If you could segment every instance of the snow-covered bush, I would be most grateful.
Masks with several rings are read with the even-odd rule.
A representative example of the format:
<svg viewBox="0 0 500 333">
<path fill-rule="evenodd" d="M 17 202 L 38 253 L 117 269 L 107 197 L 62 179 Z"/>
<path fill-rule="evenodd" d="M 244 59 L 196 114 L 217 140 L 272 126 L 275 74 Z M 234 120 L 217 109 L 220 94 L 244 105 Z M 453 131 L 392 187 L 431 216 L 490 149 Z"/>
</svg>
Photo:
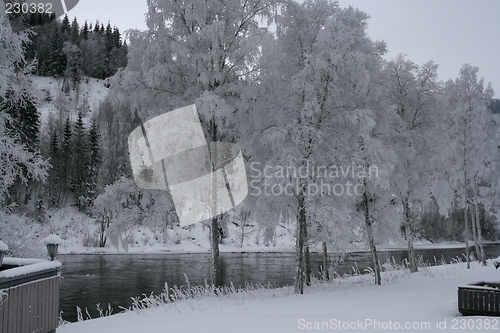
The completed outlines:
<svg viewBox="0 0 500 333">
<path fill-rule="evenodd" d="M 34 258 L 41 257 L 46 253 L 40 243 L 40 226 L 27 217 L 22 217 L 12 214 L 8 214 L 0 210 L 0 237 L 8 246 L 8 253 L 10 256 L 21 257 L 27 257 Z"/>
<path fill-rule="evenodd" d="M 125 233 L 134 225 L 141 223 L 141 217 L 143 210 L 147 205 L 143 191 L 136 186 L 133 180 L 123 177 L 112 185 L 107 186 L 104 192 L 98 196 L 94 202 L 94 212 L 100 225 L 100 245 L 104 248 L 107 238 L 117 248 L 121 245 L 126 251 L 130 242 L 126 240 Z"/>
</svg>

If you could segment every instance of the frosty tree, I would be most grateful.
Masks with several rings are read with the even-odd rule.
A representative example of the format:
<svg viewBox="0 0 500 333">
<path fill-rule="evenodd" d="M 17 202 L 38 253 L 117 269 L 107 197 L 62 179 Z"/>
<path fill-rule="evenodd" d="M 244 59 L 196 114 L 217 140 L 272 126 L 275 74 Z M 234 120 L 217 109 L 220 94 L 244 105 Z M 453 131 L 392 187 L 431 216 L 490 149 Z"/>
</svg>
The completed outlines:
<svg viewBox="0 0 500 333">
<path fill-rule="evenodd" d="M 268 38 L 264 45 L 263 52 L 260 90 L 255 99 L 252 122 L 258 130 L 255 139 L 266 154 L 268 165 L 290 166 L 294 169 L 308 169 L 309 165 L 326 167 L 351 165 L 353 156 L 351 147 L 352 129 L 356 135 L 361 129 L 355 126 L 346 127 L 350 114 L 360 109 L 378 108 L 378 91 L 375 84 L 380 81 L 381 57 L 385 48 L 383 43 L 373 43 L 365 34 L 367 14 L 351 8 L 339 9 L 335 3 L 310 1 L 300 5 L 294 2 L 287 3 L 277 20 L 278 24 L 275 39 Z M 311 189 L 316 187 L 317 177 L 308 171 L 307 175 L 299 175 L 294 179 L 282 179 L 282 181 L 295 183 L 293 196 L 288 196 L 282 212 L 292 205 L 297 221 L 295 291 L 300 294 L 311 277 L 308 259 L 311 236 L 317 241 L 321 241 L 324 249 L 327 241 L 332 245 L 342 238 L 349 238 L 352 233 L 349 229 L 350 215 L 355 205 L 353 200 L 325 193 L 316 193 L 319 197 L 312 195 Z M 333 186 L 334 182 L 328 180 L 328 186 Z M 267 200 L 278 200 L 272 196 Z M 329 199 L 322 195 L 330 195 Z"/>
<path fill-rule="evenodd" d="M 461 69 L 458 78 L 454 81 L 448 81 L 446 87 L 449 115 L 448 119 L 450 128 L 449 134 L 453 145 L 449 155 L 450 175 L 450 182 L 457 192 L 459 207 L 464 210 L 465 235 L 467 263 L 468 269 L 470 260 L 468 245 L 470 226 L 469 228 L 470 210 L 471 204 L 478 208 L 481 198 L 478 194 L 479 185 L 484 185 L 495 180 L 484 176 L 491 174 L 492 162 L 497 151 L 494 146 L 488 143 L 490 139 L 484 135 L 490 115 L 487 106 L 494 92 L 489 84 L 485 89 L 483 79 L 478 79 L 477 74 L 480 68 L 465 64 Z M 473 223 L 473 236 L 476 244 L 478 243 L 477 232 L 479 220 L 474 212 Z M 479 249 L 479 256 L 484 258 L 483 251 Z"/>
<path fill-rule="evenodd" d="M 413 245 L 415 220 L 418 215 L 417 209 L 430 201 L 432 184 L 436 179 L 432 177 L 432 155 L 440 152 L 433 149 L 433 142 L 435 138 L 433 124 L 437 121 L 435 96 L 438 92 L 439 86 L 437 82 L 437 65 L 431 61 L 419 66 L 406 59 L 402 54 L 387 63 L 388 86 L 387 99 L 394 109 L 391 127 L 387 128 L 385 135 L 390 137 L 391 146 L 397 153 L 399 162 L 396 167 L 396 171 L 392 179 L 393 190 L 397 195 L 403 211 L 403 220 L 402 224 L 408 247 L 410 272 L 418 271 Z"/>
<path fill-rule="evenodd" d="M 271 14 L 273 1 L 252 0 L 248 1 L 235 0 L 203 1 L 195 0 L 184 2 L 155 0 L 148 2 L 149 10 L 147 20 L 149 31 L 145 34 L 136 33 L 131 35 L 132 43 L 129 65 L 117 80 L 123 88 L 117 95 L 118 99 L 133 90 L 135 99 L 131 105 L 140 109 L 139 116 L 144 120 L 153 116 L 196 102 L 207 140 L 211 142 L 235 140 L 236 135 L 235 130 L 225 130 L 231 122 L 231 115 L 236 112 L 244 112 L 240 108 L 240 95 L 245 88 L 245 83 L 255 79 L 260 41 L 263 30 L 259 28 L 259 20 Z M 216 285 L 220 284 L 219 241 L 219 217 L 215 217 L 210 221 L 212 264 L 212 282 Z"/>
<path fill-rule="evenodd" d="M 34 102 L 29 81 L 29 74 L 32 68 L 25 60 L 23 43 L 27 43 L 27 35 L 23 33 L 13 33 L 6 15 L 3 9 L 0 13 L 0 180 L 0 201 L 3 203 L 10 187 L 18 180 L 25 184 L 31 179 L 42 180 L 46 179 L 48 164 L 39 155 L 22 142 L 20 135 L 13 130 L 13 118 L 9 115 L 14 107 L 24 107 L 30 103 Z M 4 8 L 4 0 L 0 1 L 0 7 Z"/>
<path fill-rule="evenodd" d="M 356 180 L 362 185 L 363 190 L 358 200 L 355 201 L 356 208 L 351 212 L 357 219 L 362 221 L 362 225 L 372 257 L 376 285 L 381 285 L 381 268 L 376 247 L 376 234 L 383 235 L 392 234 L 388 231 L 396 229 L 394 223 L 399 217 L 395 209 L 389 181 L 394 175 L 393 170 L 397 160 L 394 152 L 384 144 L 382 140 L 374 135 L 374 130 L 376 126 L 376 117 L 374 112 L 370 110 L 356 110 L 348 114 L 347 118 L 352 124 L 346 123 L 346 128 L 350 129 L 351 151 L 350 157 L 355 164 L 361 166 L 363 170 L 367 170 L 365 175 Z M 376 173 L 372 174 L 371 167 L 376 167 Z"/>
</svg>

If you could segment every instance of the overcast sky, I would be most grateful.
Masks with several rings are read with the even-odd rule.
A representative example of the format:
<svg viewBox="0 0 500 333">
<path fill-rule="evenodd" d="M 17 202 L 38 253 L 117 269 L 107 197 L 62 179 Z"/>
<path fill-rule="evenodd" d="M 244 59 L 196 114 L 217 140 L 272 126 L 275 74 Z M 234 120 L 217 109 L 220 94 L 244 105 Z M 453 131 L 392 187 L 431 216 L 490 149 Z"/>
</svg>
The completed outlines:
<svg viewBox="0 0 500 333">
<path fill-rule="evenodd" d="M 419 65 L 432 59 L 438 64 L 440 80 L 455 79 L 462 65 L 468 63 L 480 68 L 480 76 L 485 78 L 486 83 L 491 82 L 496 92 L 495 97 L 500 96 L 500 0 L 340 0 L 339 4 L 343 7 L 351 5 L 368 13 L 371 17 L 368 22 L 368 34 L 375 40 L 385 40 L 389 48 L 388 59 L 400 53 L 407 54 L 409 59 Z M 97 19 L 105 24 L 109 21 L 123 32 L 130 28 L 145 30 L 144 14 L 147 10 L 146 0 L 80 0 L 79 4 L 69 12 L 70 18 L 76 17 L 81 24 L 86 20 L 94 23 Z"/>
</svg>

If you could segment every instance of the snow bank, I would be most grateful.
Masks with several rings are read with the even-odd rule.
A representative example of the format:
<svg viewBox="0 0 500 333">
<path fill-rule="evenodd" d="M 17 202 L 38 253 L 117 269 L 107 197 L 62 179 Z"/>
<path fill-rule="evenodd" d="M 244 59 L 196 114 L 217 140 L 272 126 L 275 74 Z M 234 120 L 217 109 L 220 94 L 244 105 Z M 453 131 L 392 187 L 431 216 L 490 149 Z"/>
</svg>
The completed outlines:
<svg viewBox="0 0 500 333">
<path fill-rule="evenodd" d="M 62 240 L 59 236 L 55 234 L 51 234 L 51 235 L 45 238 L 44 240 L 44 244 L 46 245 L 51 244 L 55 244 L 59 245 L 62 244 Z"/>
<path fill-rule="evenodd" d="M 3 262 L 5 265 L 14 266 L 23 266 L 30 265 L 43 262 L 47 261 L 43 259 L 42 259 L 22 258 L 5 257 Z"/>
<path fill-rule="evenodd" d="M 4 242 L 0 241 L 0 251 L 5 252 L 8 250 L 8 247 Z"/>
<path fill-rule="evenodd" d="M 61 262 L 55 260 L 53 261 L 40 260 L 39 262 L 34 263 L 19 267 L 5 270 L 0 272 L 0 281 L 3 279 L 12 278 L 44 271 L 54 269 L 60 268 L 62 266 Z M 15 260 L 8 260 L 3 264 L 7 264 L 11 265 L 13 261 L 19 262 L 17 257 Z"/>
</svg>

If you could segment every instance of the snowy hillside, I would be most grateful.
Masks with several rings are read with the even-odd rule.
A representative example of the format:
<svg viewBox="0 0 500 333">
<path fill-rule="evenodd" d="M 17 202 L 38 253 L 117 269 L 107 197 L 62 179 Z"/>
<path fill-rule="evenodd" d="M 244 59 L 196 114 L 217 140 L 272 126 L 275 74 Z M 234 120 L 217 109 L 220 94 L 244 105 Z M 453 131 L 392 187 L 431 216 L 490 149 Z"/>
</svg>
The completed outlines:
<svg viewBox="0 0 500 333">
<path fill-rule="evenodd" d="M 50 116 L 57 118 L 62 110 L 70 110 L 69 116 L 71 120 L 75 120 L 78 111 L 82 111 L 85 118 L 88 119 L 98 110 L 100 104 L 108 94 L 109 90 L 106 86 L 108 80 L 100 80 L 93 78 L 84 78 L 77 89 L 70 89 L 66 94 L 63 90 L 63 78 L 43 77 L 33 77 L 32 85 L 34 89 L 34 93 L 38 101 L 38 109 L 40 113 L 42 126 L 46 125 Z"/>
</svg>

